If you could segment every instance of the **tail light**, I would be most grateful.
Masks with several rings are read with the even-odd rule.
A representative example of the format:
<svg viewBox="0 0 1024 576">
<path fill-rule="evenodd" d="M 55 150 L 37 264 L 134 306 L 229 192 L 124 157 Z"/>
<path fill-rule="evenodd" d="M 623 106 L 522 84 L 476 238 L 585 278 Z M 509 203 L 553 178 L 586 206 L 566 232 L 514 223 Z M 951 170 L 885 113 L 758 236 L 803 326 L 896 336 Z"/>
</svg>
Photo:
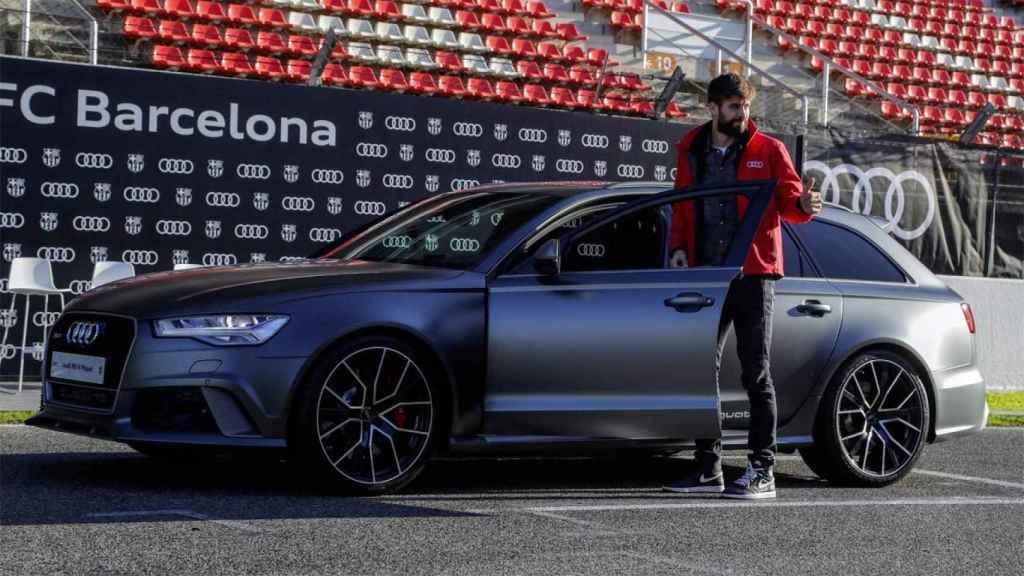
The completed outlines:
<svg viewBox="0 0 1024 576">
<path fill-rule="evenodd" d="M 974 317 L 972 309 L 968 303 L 961 303 L 961 306 L 968 329 L 971 334 L 974 334 L 976 330 L 976 326 Z"/>
</svg>

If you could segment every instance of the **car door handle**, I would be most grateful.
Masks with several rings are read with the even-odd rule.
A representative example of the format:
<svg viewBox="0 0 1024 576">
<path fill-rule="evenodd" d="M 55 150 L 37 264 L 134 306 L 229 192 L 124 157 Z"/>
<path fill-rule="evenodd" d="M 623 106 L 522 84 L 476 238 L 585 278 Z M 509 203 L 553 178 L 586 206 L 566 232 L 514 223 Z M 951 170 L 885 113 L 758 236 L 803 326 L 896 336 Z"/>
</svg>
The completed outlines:
<svg viewBox="0 0 1024 576">
<path fill-rule="evenodd" d="M 685 308 L 702 308 L 714 305 L 714 298 L 705 296 L 699 293 L 681 293 L 673 297 L 667 299 L 663 302 L 666 306 L 674 308 L 678 310 Z"/>
<path fill-rule="evenodd" d="M 831 312 L 831 306 L 816 300 L 806 300 L 796 307 L 797 311 L 803 314 L 808 314 L 819 317 Z"/>
</svg>

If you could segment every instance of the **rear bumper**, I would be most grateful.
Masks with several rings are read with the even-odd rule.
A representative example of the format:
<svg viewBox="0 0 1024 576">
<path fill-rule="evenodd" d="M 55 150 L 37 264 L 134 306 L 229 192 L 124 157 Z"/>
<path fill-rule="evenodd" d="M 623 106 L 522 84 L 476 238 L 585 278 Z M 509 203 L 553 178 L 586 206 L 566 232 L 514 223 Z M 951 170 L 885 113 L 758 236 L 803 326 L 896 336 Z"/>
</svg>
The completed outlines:
<svg viewBox="0 0 1024 576">
<path fill-rule="evenodd" d="M 933 372 L 931 376 L 934 385 L 935 407 L 933 415 L 934 429 L 934 441 L 938 442 L 957 437 L 979 432 L 985 428 L 989 411 L 985 394 L 985 382 L 978 368 L 974 365 L 937 372 Z"/>
</svg>

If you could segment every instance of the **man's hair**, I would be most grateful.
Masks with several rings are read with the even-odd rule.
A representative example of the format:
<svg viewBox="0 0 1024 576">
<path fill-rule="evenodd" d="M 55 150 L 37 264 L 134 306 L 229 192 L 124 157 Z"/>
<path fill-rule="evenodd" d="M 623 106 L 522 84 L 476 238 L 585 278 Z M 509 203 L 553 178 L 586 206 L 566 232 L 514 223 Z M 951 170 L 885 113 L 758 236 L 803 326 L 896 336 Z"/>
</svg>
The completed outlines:
<svg viewBox="0 0 1024 576">
<path fill-rule="evenodd" d="M 754 87 L 749 81 L 734 73 L 725 73 L 713 79 L 708 86 L 707 98 L 710 103 L 720 104 L 725 100 L 731 97 L 740 97 L 749 102 L 755 97 L 756 91 Z"/>
</svg>

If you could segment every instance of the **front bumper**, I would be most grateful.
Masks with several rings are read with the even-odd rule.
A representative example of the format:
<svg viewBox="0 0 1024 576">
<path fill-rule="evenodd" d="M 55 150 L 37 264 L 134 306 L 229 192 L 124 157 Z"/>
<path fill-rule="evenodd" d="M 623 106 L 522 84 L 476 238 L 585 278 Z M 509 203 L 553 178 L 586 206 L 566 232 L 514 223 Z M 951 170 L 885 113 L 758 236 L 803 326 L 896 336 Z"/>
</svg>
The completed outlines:
<svg viewBox="0 0 1024 576">
<path fill-rule="evenodd" d="M 932 373 L 935 398 L 935 409 L 933 414 L 935 441 L 941 441 L 979 432 L 985 428 L 989 411 L 986 399 L 984 379 L 977 367 L 972 365 Z"/>
</svg>

